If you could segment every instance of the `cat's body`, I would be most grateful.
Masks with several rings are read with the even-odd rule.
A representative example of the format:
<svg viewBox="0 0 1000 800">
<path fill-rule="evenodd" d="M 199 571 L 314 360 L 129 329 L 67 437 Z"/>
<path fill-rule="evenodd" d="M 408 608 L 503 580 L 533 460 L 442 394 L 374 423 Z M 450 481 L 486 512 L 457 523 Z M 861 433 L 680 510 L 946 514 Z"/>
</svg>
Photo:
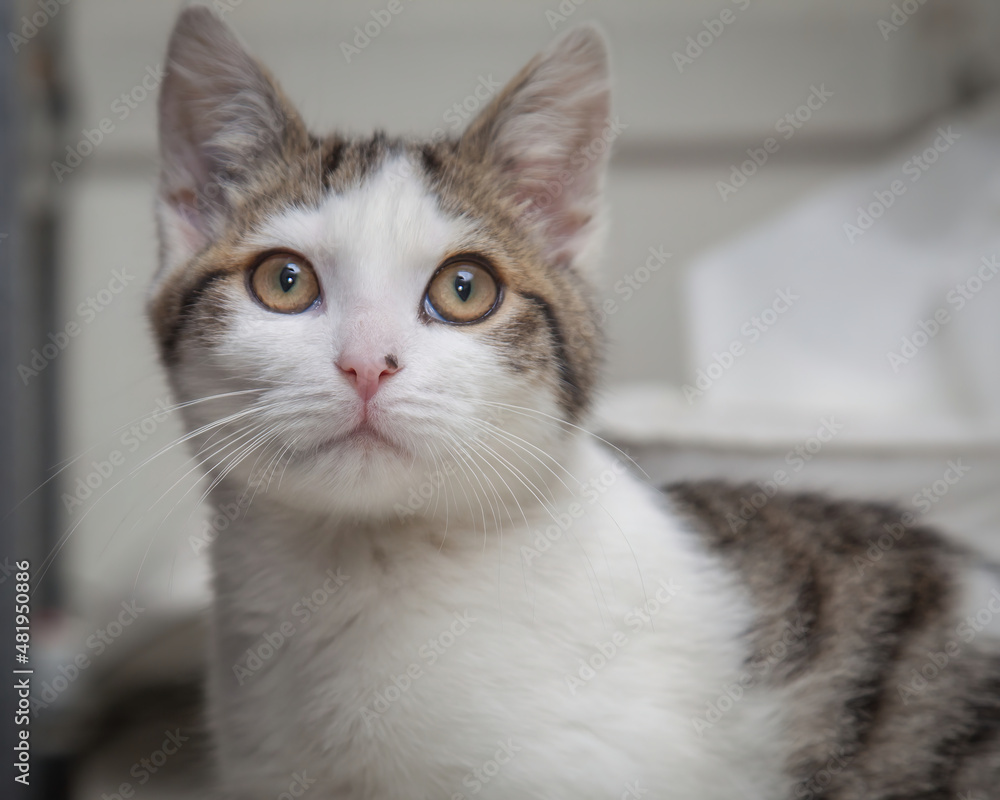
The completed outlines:
<svg viewBox="0 0 1000 800">
<path fill-rule="evenodd" d="M 783 730 L 771 696 L 747 696 L 712 730 L 700 736 L 695 722 L 743 669 L 743 633 L 753 623 L 747 595 L 697 541 L 664 515 L 651 491 L 616 471 L 614 461 L 584 442 L 579 467 L 617 478 L 595 506 L 582 496 L 557 491 L 555 507 L 573 521 L 565 532 L 547 515 L 536 512 L 504 525 L 502 541 L 453 525 L 442 549 L 443 528 L 415 516 L 411 525 L 338 526 L 323 520 L 304 536 L 290 530 L 288 517 L 261 504 L 252 525 L 241 526 L 215 548 L 216 593 L 213 695 L 224 732 L 218 743 L 225 772 L 244 794 L 268 786 L 259 796 L 276 796 L 295 769 L 306 770 L 331 797 L 414 798 L 491 797 L 620 798 L 628 785 L 643 787 L 651 797 L 783 797 Z M 270 661 L 251 676 L 243 669 L 249 657 L 283 621 L 295 629 Z M 327 583 L 331 567 L 342 586 L 309 617 L 294 605 Z M 491 778 L 482 771 L 499 751 L 501 768 Z M 611 519 L 627 519 L 627 531 L 618 533 Z M 535 539 L 550 529 L 544 553 Z M 574 503 L 588 512 L 573 518 Z"/>
<path fill-rule="evenodd" d="M 988 624 L 965 642 L 962 616 L 1000 604 L 1000 578 L 919 528 L 905 529 L 877 559 L 865 553 L 894 519 L 878 508 L 775 496 L 747 522 L 740 517 L 740 491 L 714 485 L 678 487 L 665 495 L 645 486 L 583 430 L 601 351 L 586 283 L 600 239 L 600 192 L 610 126 L 606 56 L 598 33 L 577 28 L 532 62 L 455 143 L 311 136 L 269 78 L 210 13 L 184 13 L 172 40 L 160 111 L 164 164 L 160 210 L 163 256 L 150 307 L 164 362 L 213 485 L 212 502 L 235 520 L 212 545 L 215 588 L 209 693 L 221 784 L 228 797 L 252 800 L 302 792 L 316 798 L 781 798 L 1000 797 L 1000 645 Z M 915 682 L 930 657 L 939 674 Z"/>
</svg>

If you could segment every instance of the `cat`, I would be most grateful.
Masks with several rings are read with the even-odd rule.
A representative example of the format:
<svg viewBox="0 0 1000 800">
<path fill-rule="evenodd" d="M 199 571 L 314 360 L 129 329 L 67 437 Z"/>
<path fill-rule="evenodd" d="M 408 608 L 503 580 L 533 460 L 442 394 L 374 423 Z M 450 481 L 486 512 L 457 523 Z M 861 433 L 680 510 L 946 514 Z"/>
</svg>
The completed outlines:
<svg viewBox="0 0 1000 800">
<path fill-rule="evenodd" d="M 1000 798 L 1000 621 L 1000 576 L 980 559 L 886 506 L 777 493 L 752 515 L 742 514 L 749 488 L 711 481 L 655 489 L 637 478 L 628 460 L 585 431 L 604 352 L 591 289 L 606 223 L 602 195 L 613 117 L 606 45 L 598 28 L 579 25 L 552 41 L 453 139 L 313 136 L 269 74 L 208 8 L 184 10 L 173 31 L 159 105 L 162 164 L 157 210 L 161 249 L 148 306 L 159 353 L 211 486 L 211 502 L 235 521 L 214 541 L 208 704 L 221 797 L 448 798 Z"/>
</svg>

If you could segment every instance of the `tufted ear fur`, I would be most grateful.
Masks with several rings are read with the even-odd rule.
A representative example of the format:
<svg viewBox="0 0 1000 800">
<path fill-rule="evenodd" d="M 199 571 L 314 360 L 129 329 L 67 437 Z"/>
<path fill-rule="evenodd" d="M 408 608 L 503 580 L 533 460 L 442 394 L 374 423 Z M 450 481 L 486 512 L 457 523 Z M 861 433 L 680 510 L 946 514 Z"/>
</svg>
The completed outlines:
<svg viewBox="0 0 1000 800">
<path fill-rule="evenodd" d="M 611 142 L 625 126 L 610 117 L 610 84 L 607 49 L 603 35 L 595 26 L 582 24 L 561 35 L 521 71 L 467 129 L 459 146 L 469 158 L 490 162 L 502 174 L 527 224 L 534 226 L 546 256 L 551 263 L 589 264 L 599 253 L 603 229 L 603 185 Z"/>
<path fill-rule="evenodd" d="M 190 7 L 180 15 L 169 42 L 167 67 L 159 102 L 159 131 L 162 162 L 158 214 L 161 231 L 163 272 L 187 260 L 211 241 L 231 209 L 236 191 L 264 161 L 279 159 L 288 142 L 304 140 L 308 135 L 299 117 L 265 69 L 245 50 L 229 27 L 205 7 Z"/>
</svg>

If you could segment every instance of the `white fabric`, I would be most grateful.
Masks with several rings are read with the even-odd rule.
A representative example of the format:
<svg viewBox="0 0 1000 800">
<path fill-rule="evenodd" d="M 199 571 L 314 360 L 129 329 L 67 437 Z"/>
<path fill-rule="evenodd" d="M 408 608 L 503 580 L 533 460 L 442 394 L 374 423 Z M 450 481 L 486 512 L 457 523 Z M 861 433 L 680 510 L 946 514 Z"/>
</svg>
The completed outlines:
<svg viewBox="0 0 1000 800">
<path fill-rule="evenodd" d="M 694 418 L 724 419 L 738 412 L 764 418 L 780 433 L 782 422 L 839 411 L 853 421 L 851 439 L 910 441 L 1000 441 L 1000 274 L 993 274 L 960 310 L 955 287 L 976 277 L 984 259 L 1000 258 L 1000 97 L 973 113 L 928 127 L 872 170 L 850 177 L 822 191 L 769 224 L 705 256 L 690 268 L 686 289 L 691 371 L 706 370 L 733 341 L 744 343 L 746 350 L 695 402 Z M 789 289 L 799 298 L 753 343 L 740 329 L 772 305 L 778 290 Z M 910 338 L 942 308 L 949 319 L 906 364 L 891 364 L 887 353 L 901 353 L 903 337 Z M 859 234 L 844 225 L 858 226 L 859 208 L 877 202 L 875 191 L 887 200 L 894 180 L 905 189 L 870 227 Z M 924 170 L 912 159 L 937 143 L 937 159 Z M 939 131 L 950 129 L 957 138 L 949 144 Z"/>
</svg>

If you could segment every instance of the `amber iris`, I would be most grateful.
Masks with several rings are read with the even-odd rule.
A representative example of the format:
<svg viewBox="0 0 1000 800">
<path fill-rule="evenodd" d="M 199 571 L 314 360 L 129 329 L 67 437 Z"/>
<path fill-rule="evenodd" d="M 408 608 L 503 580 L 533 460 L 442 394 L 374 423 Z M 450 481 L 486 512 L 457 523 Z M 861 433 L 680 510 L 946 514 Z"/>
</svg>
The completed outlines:
<svg viewBox="0 0 1000 800">
<path fill-rule="evenodd" d="M 500 287 L 490 271 L 475 262 L 458 261 L 443 265 L 430 281 L 425 298 L 425 309 L 430 316 L 441 321 L 460 324 L 475 322 L 485 317 L 496 307 L 500 294 Z"/>
<path fill-rule="evenodd" d="M 250 283 L 253 293 L 262 304 L 273 311 L 290 314 L 303 312 L 316 302 L 320 295 L 319 282 L 311 265 L 303 257 L 292 254 L 274 254 L 261 261 L 254 269 L 251 276 Z"/>
</svg>

